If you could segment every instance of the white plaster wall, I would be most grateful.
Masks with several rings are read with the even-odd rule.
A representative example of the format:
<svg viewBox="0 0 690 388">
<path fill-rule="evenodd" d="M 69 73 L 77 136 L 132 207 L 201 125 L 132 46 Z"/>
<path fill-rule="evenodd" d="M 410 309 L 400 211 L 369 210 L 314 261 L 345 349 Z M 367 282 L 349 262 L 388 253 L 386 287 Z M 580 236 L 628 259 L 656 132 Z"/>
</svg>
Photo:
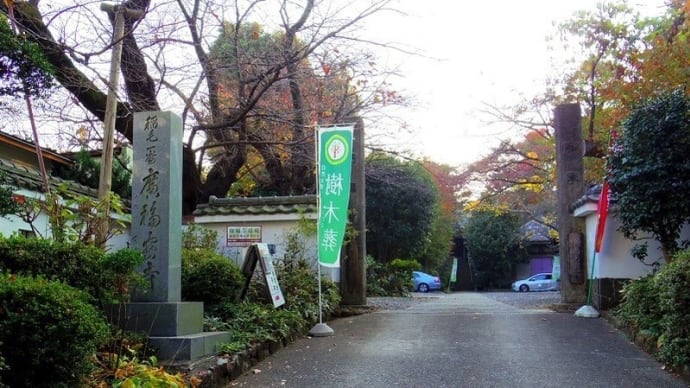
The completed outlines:
<svg viewBox="0 0 690 388">
<path fill-rule="evenodd" d="M 30 232 L 33 230 L 30 225 L 20 218 L 14 215 L 8 215 L 0 218 L 0 234 L 6 238 L 17 232 L 23 231 Z M 121 218 L 126 221 L 127 230 L 121 234 L 113 236 L 107 243 L 107 247 L 108 251 L 113 251 L 128 247 L 130 242 L 129 228 L 130 224 L 127 216 Z M 44 213 L 40 213 L 33 224 L 36 228 L 38 233 L 37 237 L 46 238 L 52 237 L 52 233 L 49 224 L 48 216 Z M 44 200 L 44 195 L 35 192 L 22 189 L 14 191 L 15 194 L 30 198 Z"/>
<path fill-rule="evenodd" d="M 588 278 L 601 278 L 633 279 L 652 273 L 653 267 L 645 265 L 631 254 L 633 247 L 645 241 L 635 241 L 625 238 L 622 233 L 617 230 L 620 222 L 614 213 L 608 213 L 601 250 L 594 258 L 594 244 L 598 218 L 596 213 L 591 213 L 586 216 L 586 243 Z M 648 242 L 648 256 L 645 261 L 648 265 L 658 259 L 661 265 L 665 264 L 658 242 L 650 238 Z M 690 228 L 686 227 L 680 237 L 686 239 L 690 238 Z M 594 273 L 592 277 L 591 271 L 593 262 Z"/>
<path fill-rule="evenodd" d="M 0 232 L 3 236 L 8 237 L 14 233 L 20 231 L 32 232 L 32 229 L 30 225 L 20 218 L 14 215 L 8 215 L 0 218 Z M 50 229 L 48 222 L 48 217 L 41 212 L 33 223 L 41 237 L 47 238 L 51 236 Z M 23 196 L 28 198 L 43 199 L 43 196 L 35 192 L 22 189 L 14 191 L 14 194 Z"/>
<path fill-rule="evenodd" d="M 30 226 L 17 216 L 12 215 L 8 215 L 0 218 L 0 234 L 5 237 L 9 237 L 16 232 L 21 231 L 25 231 L 29 232 L 32 230 Z M 41 214 L 34 223 L 38 228 L 43 237 L 49 235 L 49 229 L 47 225 L 47 217 Z"/>
<path fill-rule="evenodd" d="M 106 248 L 108 252 L 111 252 L 126 248 L 131 246 L 130 230 L 129 225 L 126 231 L 123 231 L 123 233 L 112 236 L 106 243 L 107 248 Z"/>
<path fill-rule="evenodd" d="M 227 226 L 262 226 L 261 243 L 274 244 L 276 249 L 273 259 L 277 261 L 284 258 L 286 249 L 285 240 L 285 233 L 295 228 L 301 216 L 296 214 L 289 215 L 259 216 L 204 216 L 195 218 L 195 223 L 202 227 L 218 232 L 218 251 L 229 258 L 239 266 L 243 264 L 246 247 L 230 247 L 227 243 Z M 310 261 L 315 269 L 317 269 L 317 250 L 316 235 L 305 237 L 305 258 Z M 323 273 L 334 281 L 339 282 L 339 268 L 322 268 Z"/>
</svg>

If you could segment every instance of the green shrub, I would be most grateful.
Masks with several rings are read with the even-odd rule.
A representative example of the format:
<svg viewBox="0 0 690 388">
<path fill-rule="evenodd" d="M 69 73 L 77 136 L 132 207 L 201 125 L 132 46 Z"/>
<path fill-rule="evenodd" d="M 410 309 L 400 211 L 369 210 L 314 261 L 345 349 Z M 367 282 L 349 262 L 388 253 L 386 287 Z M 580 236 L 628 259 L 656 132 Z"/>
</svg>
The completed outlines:
<svg viewBox="0 0 690 388">
<path fill-rule="evenodd" d="M 390 292 L 394 295 L 401 296 L 408 295 L 413 286 L 412 276 L 412 272 L 421 268 L 421 265 L 415 260 L 395 259 L 388 264 L 391 272 L 391 278 L 389 288 Z"/>
<path fill-rule="evenodd" d="M 103 257 L 101 265 L 103 272 L 104 286 L 110 294 L 109 297 L 117 303 L 124 303 L 128 301 L 131 295 L 130 290 L 136 288 L 136 286 L 143 286 L 145 282 L 145 277 L 136 270 L 145 260 L 144 254 L 134 249 L 127 248 L 108 253 Z"/>
<path fill-rule="evenodd" d="M 659 291 L 659 305 L 662 315 L 662 332 L 658 342 L 658 357 L 662 362 L 675 367 L 683 367 L 690 366 L 690 324 L 690 291 L 690 250 L 678 252 L 673 262 L 665 266 L 658 274 L 655 283 Z"/>
<path fill-rule="evenodd" d="M 0 387 L 5 387 L 5 386 L 2 381 L 2 377 L 3 371 L 5 371 L 9 370 L 9 369 L 1 352 L 0 353 Z M 2 349 L 2 342 L 0 342 L 0 352 Z"/>
<path fill-rule="evenodd" d="M 235 304 L 229 303 L 222 303 L 214 310 L 221 322 L 210 318 L 206 318 L 206 323 L 212 326 L 214 330 L 222 330 L 231 332 L 231 341 L 223 346 L 223 351 L 234 352 L 243 350 L 253 344 L 269 340 L 276 341 L 288 336 L 296 332 L 301 332 L 306 326 L 306 322 L 299 312 L 280 308 L 276 309 L 266 304 L 244 303 Z"/>
<path fill-rule="evenodd" d="M 108 335 L 108 328 L 101 314 L 87 302 L 88 298 L 84 293 L 60 282 L 50 281 L 40 278 L 34 278 L 5 274 L 0 277 L 0 351 L 4 356 L 11 373 L 0 372 L 0 380 L 12 387 L 28 386 L 35 387 L 67 387 L 80 385 L 81 381 L 93 368 L 92 357 Z"/>
<path fill-rule="evenodd" d="M 659 290 L 655 281 L 655 275 L 650 275 L 631 281 L 624 285 L 622 291 L 622 297 L 621 302 L 614 312 L 615 315 L 624 326 L 631 331 L 633 336 L 642 331 L 656 338 L 661 334 L 661 327 L 662 313 L 659 302 Z"/>
<path fill-rule="evenodd" d="M 394 259 L 389 263 L 383 264 L 368 256 L 367 259 L 367 294 L 370 296 L 407 296 L 413 287 L 412 276 L 412 272 L 421 268 L 421 265 L 415 260 Z"/>
<path fill-rule="evenodd" d="M 0 238 L 0 272 L 7 272 L 35 277 L 39 276 L 52 280 L 59 280 L 81 290 L 85 291 L 98 300 L 104 297 L 105 291 L 103 286 L 104 282 L 101 264 L 104 254 L 100 249 L 80 243 L 61 243 L 50 240 L 17 236 L 6 238 Z"/>
<path fill-rule="evenodd" d="M 366 276 L 367 296 L 387 296 L 388 294 L 387 288 L 388 284 L 388 271 L 386 265 L 377 261 L 371 256 L 367 256 Z"/>
<path fill-rule="evenodd" d="M 280 264 L 275 266 L 280 286 L 285 298 L 286 302 L 285 308 L 300 313 L 307 323 L 313 324 L 319 321 L 319 292 L 317 273 L 306 261 L 299 261 L 297 265 L 285 266 Z M 323 275 L 321 279 L 322 301 L 322 313 L 325 318 L 336 311 L 340 303 L 340 294 L 337 286 L 333 281 Z"/>
<path fill-rule="evenodd" d="M 683 368 L 690 365 L 690 328 L 687 324 L 690 320 L 690 259 L 690 250 L 685 250 L 676 254 L 673 262 L 665 266 L 655 275 L 651 275 L 629 282 L 623 289 L 623 297 L 621 303 L 615 311 L 615 315 L 624 327 L 629 329 L 633 338 L 644 338 L 647 343 L 656 345 L 656 356 L 662 362 L 672 367 Z"/>
<path fill-rule="evenodd" d="M 183 249 L 182 260 L 182 299 L 189 301 L 203 301 L 206 309 L 212 309 L 216 305 L 224 301 L 235 302 L 239 301 L 240 294 L 244 283 L 244 278 L 239 267 L 223 255 L 209 249 Z"/>
<path fill-rule="evenodd" d="M 283 308 L 300 313 L 307 323 L 313 324 L 319 321 L 319 298 L 317 273 L 304 259 L 287 265 L 281 262 L 274 264 L 280 286 L 286 302 Z M 323 274 L 321 279 L 322 301 L 322 311 L 323 317 L 327 317 L 338 309 L 341 298 L 337 285 Z M 259 303 L 272 304 L 264 278 L 256 277 L 251 284 L 247 299 Z"/>
</svg>

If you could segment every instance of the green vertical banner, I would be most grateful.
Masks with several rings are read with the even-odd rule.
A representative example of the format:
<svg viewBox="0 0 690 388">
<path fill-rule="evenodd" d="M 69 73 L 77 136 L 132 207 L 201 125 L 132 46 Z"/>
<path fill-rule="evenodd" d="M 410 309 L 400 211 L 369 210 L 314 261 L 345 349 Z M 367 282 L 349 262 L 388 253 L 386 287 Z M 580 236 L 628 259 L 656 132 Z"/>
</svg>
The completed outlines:
<svg viewBox="0 0 690 388">
<path fill-rule="evenodd" d="M 561 270 L 560 257 L 558 256 L 554 256 L 553 261 L 552 274 L 552 278 L 556 280 L 560 281 L 561 277 Z"/>
<path fill-rule="evenodd" d="M 318 237 L 318 251 L 320 264 L 327 267 L 340 267 L 340 252 L 343 242 L 348 215 L 351 177 L 353 126 L 339 127 L 319 128 L 317 132 L 319 152 L 318 166 L 319 202 Z"/>
<path fill-rule="evenodd" d="M 457 275 L 458 259 L 455 257 L 453 257 L 452 267 L 450 277 L 450 283 L 455 283 L 457 280 Z"/>
</svg>

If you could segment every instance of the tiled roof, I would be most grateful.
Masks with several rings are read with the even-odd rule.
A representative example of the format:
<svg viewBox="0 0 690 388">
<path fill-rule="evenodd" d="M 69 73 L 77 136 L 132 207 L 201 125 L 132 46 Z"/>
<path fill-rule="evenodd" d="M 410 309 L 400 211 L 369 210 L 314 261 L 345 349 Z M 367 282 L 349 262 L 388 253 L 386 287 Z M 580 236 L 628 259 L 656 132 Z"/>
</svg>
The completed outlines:
<svg viewBox="0 0 690 388">
<path fill-rule="evenodd" d="M 197 216 L 234 215 L 265 215 L 282 214 L 313 213 L 317 213 L 317 197 L 314 195 L 305 195 L 301 196 L 261 197 L 225 198 L 218 198 L 212 195 L 207 204 L 199 204 L 193 214 Z"/>
<path fill-rule="evenodd" d="M 523 238 L 526 242 L 533 243 L 551 243 L 552 239 L 549 234 L 550 228 L 547 226 L 535 220 L 531 220 L 525 224 L 521 226 L 520 233 Z"/>
<path fill-rule="evenodd" d="M 39 170 L 15 163 L 5 159 L 0 158 L 0 169 L 4 174 L 2 184 L 39 192 L 43 192 L 43 180 Z M 68 190 L 76 194 L 97 197 L 97 190 L 77 183 L 72 181 L 66 180 L 51 176 L 49 179 L 52 188 L 56 188 L 64 183 Z"/>
<path fill-rule="evenodd" d="M 598 204 L 601 193 L 602 188 L 602 184 L 598 184 L 592 186 L 587 189 L 585 194 L 574 202 L 570 207 L 570 211 L 572 212 L 576 209 L 590 203 Z M 609 191 L 609 202 L 610 206 L 614 206 L 618 200 L 614 192 Z"/>
</svg>

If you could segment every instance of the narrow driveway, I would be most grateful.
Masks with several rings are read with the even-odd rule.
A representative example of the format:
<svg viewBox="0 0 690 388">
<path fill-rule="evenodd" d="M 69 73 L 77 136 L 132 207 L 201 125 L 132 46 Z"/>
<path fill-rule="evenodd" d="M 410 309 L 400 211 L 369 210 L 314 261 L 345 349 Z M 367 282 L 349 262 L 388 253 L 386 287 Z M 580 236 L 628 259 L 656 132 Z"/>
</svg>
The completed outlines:
<svg viewBox="0 0 690 388">
<path fill-rule="evenodd" d="M 500 302 L 478 293 L 463 293 L 445 294 L 437 293 L 422 303 L 417 303 L 406 309 L 384 311 L 327 322 L 336 334 L 331 337 L 301 339 L 255 366 L 253 371 L 232 382 L 230 386 L 262 387 L 573 387 L 687 387 L 688 384 L 664 371 L 659 363 L 637 348 L 604 320 L 579 318 L 567 313 L 556 313 L 537 308 L 523 309 Z"/>
</svg>

